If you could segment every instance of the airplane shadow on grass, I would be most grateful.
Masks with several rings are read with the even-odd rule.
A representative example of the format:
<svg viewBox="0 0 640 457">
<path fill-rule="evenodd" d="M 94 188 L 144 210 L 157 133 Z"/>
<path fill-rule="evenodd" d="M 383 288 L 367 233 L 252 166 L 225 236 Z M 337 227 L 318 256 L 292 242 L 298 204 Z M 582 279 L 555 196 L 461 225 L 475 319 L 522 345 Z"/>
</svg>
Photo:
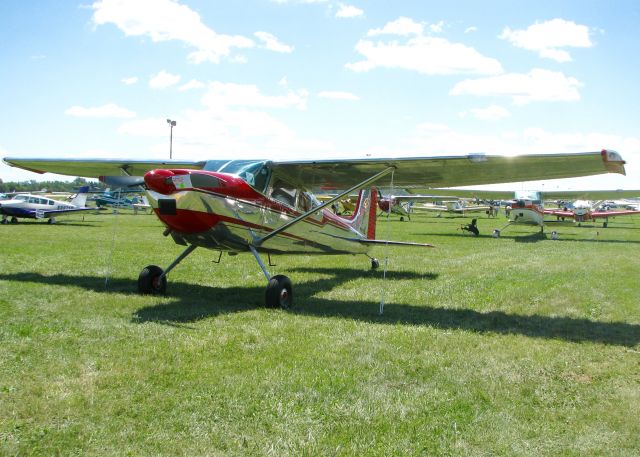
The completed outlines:
<svg viewBox="0 0 640 457">
<path fill-rule="evenodd" d="M 364 277 L 380 277 L 379 273 L 344 268 L 326 269 L 299 268 L 293 271 L 329 276 L 294 285 L 295 304 L 288 312 L 301 315 L 319 317 L 336 317 L 378 324 L 424 325 L 447 330 L 465 330 L 480 333 L 511 334 L 537 338 L 556 339 L 572 342 L 589 342 L 632 347 L 640 343 L 640 325 L 621 322 L 602 322 L 581 318 L 513 314 L 502 311 L 481 312 L 470 309 L 453 309 L 434 306 L 405 304 L 389 302 L 385 304 L 383 316 L 378 314 L 379 301 L 355 301 L 323 298 L 313 295 L 320 290 L 328 290 L 339 286 L 344 282 Z M 243 312 L 263 307 L 265 290 L 263 285 L 252 287 L 214 287 L 182 282 L 169 282 L 167 297 L 173 301 L 144 307 L 136 311 L 132 317 L 132 323 L 154 322 L 174 326 L 178 326 L 229 313 Z M 93 276 L 74 276 L 61 274 L 48 276 L 35 273 L 0 274 L 0 280 L 78 287 L 104 294 L 133 293 L 137 282 L 128 279 L 112 278 L 107 289 L 104 278 Z M 436 280 L 438 275 L 431 273 L 423 274 L 393 271 L 387 273 L 387 281 L 413 279 Z"/>
</svg>

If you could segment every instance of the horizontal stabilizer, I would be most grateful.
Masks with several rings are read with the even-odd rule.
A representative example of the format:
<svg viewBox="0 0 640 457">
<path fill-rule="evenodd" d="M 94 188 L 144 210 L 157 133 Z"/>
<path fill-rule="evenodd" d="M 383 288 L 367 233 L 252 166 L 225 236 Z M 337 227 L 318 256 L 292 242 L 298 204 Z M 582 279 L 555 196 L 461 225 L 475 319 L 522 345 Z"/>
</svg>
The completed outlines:
<svg viewBox="0 0 640 457">
<path fill-rule="evenodd" d="M 359 239 L 355 239 L 352 241 L 356 241 L 362 244 L 382 245 L 401 246 L 424 247 L 436 248 L 431 244 L 425 243 L 407 242 L 395 241 L 379 240 Z"/>
</svg>

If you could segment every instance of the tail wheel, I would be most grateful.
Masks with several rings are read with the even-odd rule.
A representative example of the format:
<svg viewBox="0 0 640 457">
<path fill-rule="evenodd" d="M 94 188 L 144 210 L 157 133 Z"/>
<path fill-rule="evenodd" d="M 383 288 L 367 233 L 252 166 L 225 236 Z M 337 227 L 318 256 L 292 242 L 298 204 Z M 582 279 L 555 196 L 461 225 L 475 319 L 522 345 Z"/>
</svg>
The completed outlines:
<svg viewBox="0 0 640 457">
<path fill-rule="evenodd" d="M 138 292 L 142 294 L 163 295 L 166 293 L 167 280 L 165 275 L 163 277 L 163 271 L 160 267 L 153 265 L 149 265 L 143 269 L 139 275 L 138 282 Z"/>
<path fill-rule="evenodd" d="M 378 259 L 374 258 L 372 258 L 371 261 L 371 269 L 374 270 L 378 268 L 379 268 L 379 263 Z"/>
<path fill-rule="evenodd" d="M 289 278 L 283 275 L 276 275 L 271 278 L 267 285 L 265 297 L 267 307 L 275 308 L 279 307 L 283 309 L 287 309 L 291 307 L 293 303 L 292 284 Z"/>
</svg>

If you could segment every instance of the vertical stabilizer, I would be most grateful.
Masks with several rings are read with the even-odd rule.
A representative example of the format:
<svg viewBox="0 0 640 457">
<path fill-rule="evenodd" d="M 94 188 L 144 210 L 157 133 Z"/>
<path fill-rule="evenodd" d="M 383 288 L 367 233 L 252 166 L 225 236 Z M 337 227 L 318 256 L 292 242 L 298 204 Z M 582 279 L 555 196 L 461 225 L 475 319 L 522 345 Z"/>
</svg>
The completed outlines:
<svg viewBox="0 0 640 457">
<path fill-rule="evenodd" d="M 376 188 L 372 187 L 371 189 L 364 189 L 360 191 L 356 207 L 356 211 L 350 225 L 362 234 L 366 236 L 367 239 L 374 240 L 376 232 L 376 224 L 378 192 Z"/>
<path fill-rule="evenodd" d="M 89 186 L 84 186 L 79 189 L 77 194 L 76 195 L 71 201 L 70 203 L 75 206 L 79 208 L 81 208 L 85 207 L 88 194 Z"/>
</svg>

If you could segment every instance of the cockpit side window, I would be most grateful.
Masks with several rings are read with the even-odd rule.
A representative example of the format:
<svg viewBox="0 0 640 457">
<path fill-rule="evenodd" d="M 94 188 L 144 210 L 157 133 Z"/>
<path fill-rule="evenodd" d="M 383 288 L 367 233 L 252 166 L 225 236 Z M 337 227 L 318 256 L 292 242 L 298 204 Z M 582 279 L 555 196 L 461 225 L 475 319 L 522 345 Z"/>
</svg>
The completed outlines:
<svg viewBox="0 0 640 457">
<path fill-rule="evenodd" d="M 271 192 L 270 196 L 274 199 L 291 207 L 295 208 L 296 203 L 296 199 L 297 189 L 293 186 L 278 178 L 275 178 L 273 183 L 271 187 Z"/>
</svg>

